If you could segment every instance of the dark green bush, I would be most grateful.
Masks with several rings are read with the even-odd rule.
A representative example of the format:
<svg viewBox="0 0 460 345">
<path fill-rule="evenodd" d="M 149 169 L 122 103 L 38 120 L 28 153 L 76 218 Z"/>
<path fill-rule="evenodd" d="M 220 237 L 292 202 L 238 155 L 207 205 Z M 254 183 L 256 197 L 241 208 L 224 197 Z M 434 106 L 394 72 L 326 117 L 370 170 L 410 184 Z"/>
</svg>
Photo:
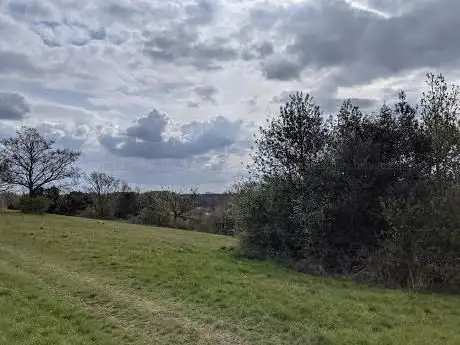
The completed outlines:
<svg viewBox="0 0 460 345">
<path fill-rule="evenodd" d="M 19 202 L 19 210 L 24 213 L 43 214 L 48 210 L 50 204 L 50 200 L 46 197 L 42 196 L 22 196 Z"/>
<path fill-rule="evenodd" d="M 82 192 L 71 192 L 68 194 L 64 194 L 59 196 L 56 202 L 56 206 L 54 212 L 58 214 L 64 215 L 75 216 L 81 215 L 89 206 L 92 206 L 92 201 L 90 195 Z"/>
<path fill-rule="evenodd" d="M 300 269 L 326 274 L 343 274 L 380 282 L 388 285 L 418 289 L 459 290 L 460 272 L 460 141 L 460 91 L 457 87 L 449 88 L 442 76 L 428 75 L 428 93 L 424 94 L 418 107 L 409 105 L 403 92 L 393 108 L 383 105 L 377 113 L 366 115 L 346 100 L 334 118 L 327 122 L 310 97 L 297 93 L 280 109 L 280 116 L 268 121 L 266 127 L 261 127 L 251 165 L 252 181 L 239 186 L 236 201 L 237 211 L 236 230 L 240 235 L 241 247 L 248 256 L 277 258 Z"/>
<path fill-rule="evenodd" d="M 384 215 L 390 226 L 390 234 L 377 252 L 370 257 L 368 273 L 374 275 L 375 280 L 419 290 L 428 289 L 432 290 L 441 287 L 445 290 L 460 291 L 460 186 L 452 183 L 442 186 L 427 182 L 421 183 L 411 191 L 410 195 L 404 198 L 390 199 L 384 207 Z"/>
</svg>

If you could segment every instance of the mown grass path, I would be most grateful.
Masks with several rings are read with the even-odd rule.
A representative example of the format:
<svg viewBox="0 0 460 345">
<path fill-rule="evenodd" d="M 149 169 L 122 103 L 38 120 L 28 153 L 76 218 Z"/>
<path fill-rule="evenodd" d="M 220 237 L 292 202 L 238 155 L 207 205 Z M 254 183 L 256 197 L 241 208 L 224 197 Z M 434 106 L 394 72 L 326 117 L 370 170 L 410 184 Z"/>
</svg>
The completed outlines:
<svg viewBox="0 0 460 345">
<path fill-rule="evenodd" d="M 270 263 L 236 259 L 231 250 L 235 243 L 233 238 L 167 229 L 154 228 L 76 218 L 52 216 L 25 216 L 18 213 L 0 213 L 0 344 L 257 344 L 453 344 L 460 344 L 460 298 L 453 296 L 419 294 L 370 288 L 345 281 L 318 278 L 291 271 Z"/>
</svg>

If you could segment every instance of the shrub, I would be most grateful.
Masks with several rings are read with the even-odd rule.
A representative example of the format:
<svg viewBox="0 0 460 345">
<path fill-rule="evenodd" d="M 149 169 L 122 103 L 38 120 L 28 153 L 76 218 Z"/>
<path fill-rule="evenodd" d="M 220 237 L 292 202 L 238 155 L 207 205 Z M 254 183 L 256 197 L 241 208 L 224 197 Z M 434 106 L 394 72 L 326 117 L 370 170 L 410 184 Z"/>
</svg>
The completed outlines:
<svg viewBox="0 0 460 345">
<path fill-rule="evenodd" d="M 417 107 L 409 105 L 403 92 L 393 108 L 383 105 L 377 113 L 366 115 L 346 100 L 335 117 L 327 123 L 310 96 L 299 93 L 292 96 L 280 110 L 280 116 L 269 120 L 256 137 L 250 172 L 254 180 L 239 186 L 236 201 L 238 212 L 236 223 L 243 251 L 250 256 L 282 259 L 298 268 L 331 274 L 340 274 L 364 277 L 391 285 L 410 287 L 414 289 L 454 289 L 459 286 L 460 272 L 460 140 L 460 89 L 454 86 L 450 90 L 442 76 L 428 75 L 428 90 Z"/>
<path fill-rule="evenodd" d="M 143 208 L 139 213 L 139 215 L 135 217 L 134 221 L 135 223 L 151 225 L 158 226 L 170 226 L 172 222 L 171 221 L 171 217 L 164 209 L 155 207 L 157 205 L 152 205 Z"/>
<path fill-rule="evenodd" d="M 17 195 L 13 193 L 9 192 L 5 192 L 0 195 L 0 197 L 3 201 L 4 205 L 3 206 L 8 209 L 17 210 L 19 209 L 19 203 L 20 197 Z"/>
<path fill-rule="evenodd" d="M 50 200 L 47 198 L 43 196 L 34 196 L 36 197 L 28 196 L 22 196 L 19 202 L 19 210 L 24 213 L 30 213 L 41 214 L 45 213 L 48 209 L 50 204 Z"/>
<path fill-rule="evenodd" d="M 77 216 L 86 210 L 86 208 L 92 205 L 90 195 L 80 192 L 69 192 L 71 193 L 60 195 L 57 199 L 55 205 L 54 213 L 71 216 Z"/>
<path fill-rule="evenodd" d="M 235 198 L 235 202 L 237 210 L 235 223 L 236 227 L 236 231 L 240 236 L 242 246 L 244 251 L 252 256 L 259 257 L 296 258 L 300 256 L 303 248 L 304 240 L 300 235 L 301 229 L 300 224 L 296 218 L 290 216 L 293 206 L 292 194 L 286 186 L 283 185 L 281 180 L 276 183 L 250 183 L 244 184 L 238 187 L 238 193 Z"/>
<path fill-rule="evenodd" d="M 403 286 L 418 290 L 442 288 L 444 290 L 460 291 L 460 196 L 460 187 L 451 183 L 442 187 L 430 182 L 423 182 L 413 189 L 408 197 L 390 200 L 384 207 L 384 214 L 391 228 L 390 235 L 382 245 L 381 249 L 370 257 L 368 272 L 373 275 L 373 279 L 395 286 Z"/>
<path fill-rule="evenodd" d="M 98 213 L 94 208 L 92 205 L 90 206 L 88 206 L 83 210 L 79 212 L 78 216 L 85 218 L 93 218 L 95 219 L 100 218 Z"/>
<path fill-rule="evenodd" d="M 233 205 L 227 202 L 222 202 L 224 203 L 219 204 L 212 210 L 201 210 L 201 214 L 198 209 L 193 216 L 189 218 L 191 222 L 191 228 L 201 232 L 212 233 L 230 236 L 235 236 L 235 216 L 233 211 L 234 209 Z"/>
</svg>

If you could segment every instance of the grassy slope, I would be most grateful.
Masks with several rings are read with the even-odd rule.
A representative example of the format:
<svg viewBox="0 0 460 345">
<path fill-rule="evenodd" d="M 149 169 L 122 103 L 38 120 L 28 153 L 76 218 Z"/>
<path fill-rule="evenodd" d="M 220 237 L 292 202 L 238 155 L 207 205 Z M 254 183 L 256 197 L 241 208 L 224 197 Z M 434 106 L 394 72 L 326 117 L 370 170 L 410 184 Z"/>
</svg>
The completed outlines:
<svg viewBox="0 0 460 345">
<path fill-rule="evenodd" d="M 219 236 L 107 222 L 103 224 L 93 220 L 52 216 L 26 216 L 16 213 L 0 213 L 0 344 L 283 344 L 460 344 L 460 298 L 439 295 L 425 295 L 373 289 L 347 282 L 313 277 L 288 270 L 269 263 L 234 259 L 228 248 L 234 245 L 234 239 Z"/>
</svg>

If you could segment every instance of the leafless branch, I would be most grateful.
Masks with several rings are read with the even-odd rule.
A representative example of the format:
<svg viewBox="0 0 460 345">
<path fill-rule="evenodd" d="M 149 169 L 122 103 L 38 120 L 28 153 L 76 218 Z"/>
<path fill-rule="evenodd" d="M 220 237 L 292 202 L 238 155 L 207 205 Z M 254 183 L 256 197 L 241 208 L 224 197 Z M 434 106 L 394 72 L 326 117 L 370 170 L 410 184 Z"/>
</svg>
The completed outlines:
<svg viewBox="0 0 460 345">
<path fill-rule="evenodd" d="M 28 127 L 22 127 L 15 136 L 8 139 L 0 140 L 0 146 L 2 151 L 3 161 L 6 167 L 3 174 L 3 181 L 10 185 L 14 185 L 24 187 L 28 190 L 30 195 L 35 195 L 42 189 L 53 185 L 57 187 L 67 186 L 70 179 L 78 177 L 78 169 L 74 166 L 80 155 L 80 152 L 68 150 L 55 149 L 53 140 L 48 139 L 40 135 L 37 129 Z"/>
</svg>

